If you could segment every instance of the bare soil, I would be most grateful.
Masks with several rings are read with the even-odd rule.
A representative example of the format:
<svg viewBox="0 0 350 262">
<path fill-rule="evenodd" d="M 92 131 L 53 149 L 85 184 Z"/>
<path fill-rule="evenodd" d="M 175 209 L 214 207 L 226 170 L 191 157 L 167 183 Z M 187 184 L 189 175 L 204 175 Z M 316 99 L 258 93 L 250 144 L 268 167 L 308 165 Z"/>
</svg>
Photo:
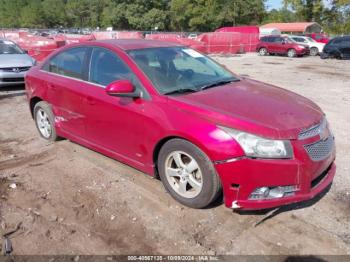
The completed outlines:
<svg viewBox="0 0 350 262">
<path fill-rule="evenodd" d="M 205 210 L 196 210 L 181 206 L 166 193 L 161 182 L 116 161 L 66 140 L 55 143 L 49 143 L 40 138 L 30 115 L 22 87 L 0 89 L 0 235 L 15 228 L 18 223 L 22 222 L 20 230 L 11 236 L 15 254 L 43 254 L 47 255 L 96 254 L 278 254 L 290 255 L 301 254 L 350 254 L 350 65 L 350 61 L 322 60 L 316 57 L 290 59 L 276 56 L 264 57 L 251 54 L 231 57 L 213 57 L 236 73 L 286 88 L 312 99 L 322 107 L 327 115 L 337 139 L 337 174 L 330 191 L 313 201 L 290 207 L 257 227 L 252 225 L 264 215 L 260 212 L 250 213 L 234 213 L 220 202 Z"/>
</svg>

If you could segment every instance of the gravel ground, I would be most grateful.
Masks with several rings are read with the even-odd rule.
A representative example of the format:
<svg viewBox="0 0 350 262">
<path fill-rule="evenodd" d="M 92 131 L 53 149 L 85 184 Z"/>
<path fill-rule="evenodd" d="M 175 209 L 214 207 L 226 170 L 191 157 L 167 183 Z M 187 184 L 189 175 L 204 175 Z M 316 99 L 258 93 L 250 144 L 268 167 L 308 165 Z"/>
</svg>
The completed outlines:
<svg viewBox="0 0 350 262">
<path fill-rule="evenodd" d="M 11 236 L 15 254 L 44 254 L 48 255 L 71 254 L 258 254 L 306 255 L 311 254 L 350 254 L 350 115 L 350 61 L 323 60 L 314 57 L 290 59 L 285 57 L 261 57 L 250 54 L 239 56 L 214 58 L 238 74 L 280 86 L 306 96 L 320 105 L 326 113 L 337 139 L 337 174 L 331 190 L 323 196 L 313 201 L 287 209 L 257 227 L 252 225 L 262 217 L 262 213 L 234 213 L 220 202 L 206 210 L 194 210 L 180 205 L 166 193 L 161 183 L 134 169 L 66 140 L 51 144 L 40 139 L 30 116 L 22 87 L 0 89 L 0 234 L 9 231 L 21 222 L 20 230 Z"/>
</svg>

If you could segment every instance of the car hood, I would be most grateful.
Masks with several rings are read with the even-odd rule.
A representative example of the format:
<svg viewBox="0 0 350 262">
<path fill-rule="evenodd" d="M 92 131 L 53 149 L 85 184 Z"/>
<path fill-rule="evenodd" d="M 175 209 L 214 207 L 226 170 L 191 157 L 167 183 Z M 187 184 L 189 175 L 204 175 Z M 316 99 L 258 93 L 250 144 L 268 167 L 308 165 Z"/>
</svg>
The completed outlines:
<svg viewBox="0 0 350 262">
<path fill-rule="evenodd" d="M 0 68 L 19 67 L 28 67 L 33 65 L 33 58 L 26 54 L 0 54 Z"/>
<path fill-rule="evenodd" d="M 174 96 L 168 97 L 175 102 L 176 110 L 185 110 L 187 114 L 195 114 L 216 124 L 234 128 L 269 138 L 280 139 L 297 139 L 301 130 L 312 126 L 320 122 L 324 114 L 320 108 L 310 100 L 294 93 L 271 85 L 248 79 L 243 80 L 229 84 L 186 95 Z M 182 104 L 177 106 L 176 103 Z"/>
</svg>

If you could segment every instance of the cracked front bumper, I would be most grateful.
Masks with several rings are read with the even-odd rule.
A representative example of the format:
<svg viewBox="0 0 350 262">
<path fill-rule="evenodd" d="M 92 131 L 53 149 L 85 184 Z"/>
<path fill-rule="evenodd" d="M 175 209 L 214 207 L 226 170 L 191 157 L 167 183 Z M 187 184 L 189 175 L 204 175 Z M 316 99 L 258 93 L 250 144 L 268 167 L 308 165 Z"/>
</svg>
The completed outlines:
<svg viewBox="0 0 350 262">
<path fill-rule="evenodd" d="M 230 208 L 238 209 L 251 210 L 266 209 L 304 201 L 312 199 L 326 189 L 332 182 L 336 172 L 335 157 L 335 148 L 330 155 L 322 161 L 312 161 L 304 152 L 302 156 L 297 154 L 300 159 L 280 160 L 268 160 L 244 158 L 224 163 L 219 163 L 215 165 L 217 172 L 221 179 L 223 187 L 225 205 Z M 259 200 L 253 200 L 249 199 L 252 192 L 259 187 L 278 187 L 280 186 L 297 186 L 298 190 L 293 196 L 288 195 L 280 198 Z"/>
</svg>

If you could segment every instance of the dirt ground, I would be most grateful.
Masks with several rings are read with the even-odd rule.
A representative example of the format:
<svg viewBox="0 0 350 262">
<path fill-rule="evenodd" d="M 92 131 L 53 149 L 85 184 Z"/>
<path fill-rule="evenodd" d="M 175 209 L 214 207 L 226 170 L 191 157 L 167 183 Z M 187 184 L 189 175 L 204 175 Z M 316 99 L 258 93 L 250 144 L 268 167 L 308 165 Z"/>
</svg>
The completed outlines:
<svg viewBox="0 0 350 262">
<path fill-rule="evenodd" d="M 314 201 L 287 209 L 257 227 L 252 225 L 263 216 L 259 213 L 238 214 L 220 204 L 204 210 L 194 210 L 181 206 L 166 193 L 161 183 L 132 168 L 66 140 L 49 144 L 39 137 L 29 113 L 22 87 L 1 89 L 0 95 L 0 234 L 9 231 L 21 222 L 20 230 L 11 237 L 15 254 L 45 254 L 49 255 L 68 254 L 215 254 L 350 254 L 350 66 L 350 61 L 323 60 L 316 58 L 261 57 L 251 54 L 233 57 L 214 57 L 220 62 L 238 74 L 280 86 L 306 96 L 320 105 L 327 114 L 337 140 L 337 173 L 333 186 L 327 194 Z"/>
</svg>

